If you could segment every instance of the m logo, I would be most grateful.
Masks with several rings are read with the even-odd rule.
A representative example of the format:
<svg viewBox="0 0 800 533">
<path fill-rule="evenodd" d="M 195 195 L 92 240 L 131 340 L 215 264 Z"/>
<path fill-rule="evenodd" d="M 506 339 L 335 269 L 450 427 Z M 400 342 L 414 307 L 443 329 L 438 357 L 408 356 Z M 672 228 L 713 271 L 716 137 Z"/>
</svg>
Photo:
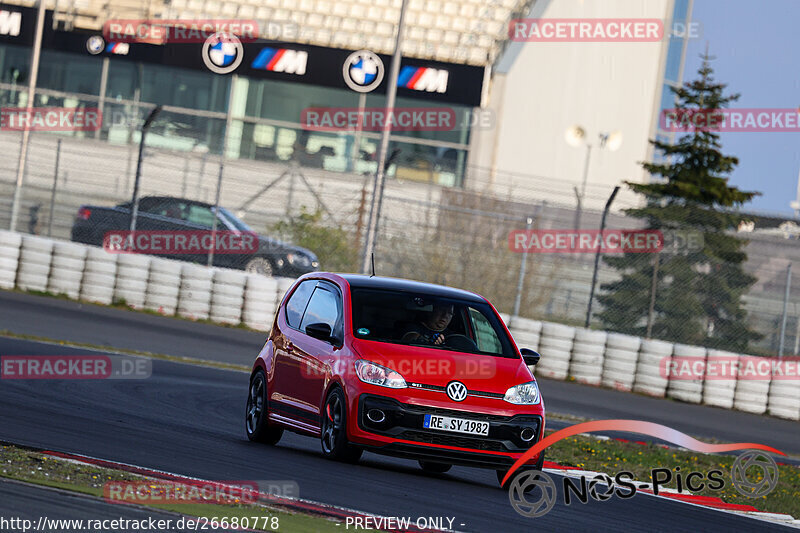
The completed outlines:
<svg viewBox="0 0 800 533">
<path fill-rule="evenodd" d="M 21 24 L 22 16 L 20 12 L 15 12 L 0 10 L 0 35 L 19 36 L 21 29 Z"/>
<path fill-rule="evenodd" d="M 304 75 L 306 71 L 308 53 L 305 51 L 300 51 L 287 49 L 263 48 L 252 64 L 252 68 L 256 69 L 277 72 L 283 72 L 289 74 Z"/>
<path fill-rule="evenodd" d="M 449 72 L 446 70 L 439 70 L 431 68 L 423 67 L 404 66 L 401 70 L 398 80 L 398 87 L 402 87 L 419 91 L 445 93 L 447 89 Z"/>
<path fill-rule="evenodd" d="M 467 390 L 466 386 L 462 383 L 458 381 L 452 381 L 447 385 L 446 390 L 447 396 L 452 400 L 458 402 L 463 401 L 467 396 Z"/>
</svg>

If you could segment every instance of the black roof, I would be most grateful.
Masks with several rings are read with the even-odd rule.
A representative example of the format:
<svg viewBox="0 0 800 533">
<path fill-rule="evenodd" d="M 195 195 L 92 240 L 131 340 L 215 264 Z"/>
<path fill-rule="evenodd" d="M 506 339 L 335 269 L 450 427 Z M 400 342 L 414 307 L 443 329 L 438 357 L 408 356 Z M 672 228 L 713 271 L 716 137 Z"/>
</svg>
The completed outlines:
<svg viewBox="0 0 800 533">
<path fill-rule="evenodd" d="M 141 202 L 146 199 L 180 201 L 189 203 L 206 207 L 214 207 L 214 204 L 210 204 L 202 201 L 179 197 L 172 196 L 156 195 L 146 195 L 140 197 L 139 201 Z M 132 202 L 128 201 L 118 205 L 128 205 Z"/>
<path fill-rule="evenodd" d="M 392 290 L 408 292 L 421 293 L 439 297 L 456 299 L 479 303 L 485 303 L 485 300 L 480 296 L 474 293 L 464 290 L 433 284 L 398 278 L 370 276 L 355 274 L 340 274 L 348 283 L 352 288 L 371 288 Z"/>
</svg>

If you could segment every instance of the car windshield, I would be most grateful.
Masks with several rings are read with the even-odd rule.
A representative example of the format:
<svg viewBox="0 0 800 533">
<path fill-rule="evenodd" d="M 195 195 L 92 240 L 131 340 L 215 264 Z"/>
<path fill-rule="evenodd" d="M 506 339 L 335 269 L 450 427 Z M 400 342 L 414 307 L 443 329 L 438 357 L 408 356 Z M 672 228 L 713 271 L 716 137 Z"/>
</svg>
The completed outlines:
<svg viewBox="0 0 800 533">
<path fill-rule="evenodd" d="M 226 219 L 238 230 L 244 232 L 252 232 L 253 230 L 246 224 L 234 215 L 228 210 L 226 208 L 220 207 L 219 210 L 222 216 Z"/>
<path fill-rule="evenodd" d="M 505 357 L 518 357 L 497 315 L 487 303 L 434 296 L 429 294 L 379 289 L 352 288 L 352 317 L 353 333 L 356 338 L 398 344 L 421 346 L 437 349 Z"/>
</svg>

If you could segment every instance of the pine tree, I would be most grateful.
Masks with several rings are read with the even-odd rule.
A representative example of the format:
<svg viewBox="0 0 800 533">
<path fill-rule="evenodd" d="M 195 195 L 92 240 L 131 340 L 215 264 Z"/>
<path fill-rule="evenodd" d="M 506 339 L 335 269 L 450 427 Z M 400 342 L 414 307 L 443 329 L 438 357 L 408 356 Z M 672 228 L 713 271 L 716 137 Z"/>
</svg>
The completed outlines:
<svg viewBox="0 0 800 533">
<path fill-rule="evenodd" d="M 641 165 L 656 179 L 647 184 L 626 182 L 627 186 L 645 198 L 644 207 L 625 209 L 626 214 L 643 220 L 646 228 L 665 230 L 693 230 L 703 233 L 703 249 L 681 254 L 659 253 L 652 337 L 737 351 L 746 350 L 749 342 L 761 336 L 747 328 L 745 312 L 742 307 L 742 296 L 756 280 L 741 268 L 746 256 L 743 249 L 747 242 L 732 235 L 742 218 L 736 210 L 759 193 L 742 191 L 728 185 L 728 176 L 738 163 L 738 158 L 722 153 L 718 134 L 711 128 L 694 128 L 671 144 L 655 140 L 649 141 L 663 156 L 662 162 L 645 162 Z M 628 253 L 621 256 L 605 256 L 605 262 L 622 273 L 621 279 L 601 286 L 602 293 L 598 299 L 604 309 L 598 316 L 606 329 L 643 336 L 646 332 L 653 274 L 656 264 L 652 254 Z M 707 53 L 698 72 L 699 78 L 672 90 L 676 97 L 676 111 L 679 117 L 723 109 L 739 98 L 738 94 L 724 95 L 726 85 L 715 82 Z"/>
</svg>

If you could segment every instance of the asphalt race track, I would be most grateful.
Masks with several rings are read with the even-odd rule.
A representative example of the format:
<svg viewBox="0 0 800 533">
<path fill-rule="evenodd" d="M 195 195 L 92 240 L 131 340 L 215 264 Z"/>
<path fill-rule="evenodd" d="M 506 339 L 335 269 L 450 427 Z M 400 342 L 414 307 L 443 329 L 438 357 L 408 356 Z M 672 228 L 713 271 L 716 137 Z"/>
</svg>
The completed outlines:
<svg viewBox="0 0 800 533">
<path fill-rule="evenodd" d="M 0 329 L 15 333 L 85 343 L 250 366 L 267 337 L 263 333 L 168 318 L 72 301 L 5 291 L 0 291 Z M 731 442 L 760 442 L 800 457 L 800 442 L 797 422 L 718 408 L 683 403 L 555 380 L 540 379 L 539 383 L 548 411 L 598 419 L 616 418 L 646 420 L 666 425 L 693 436 L 713 438 Z M 556 429 L 564 426 L 553 420 L 549 427 Z"/>
<path fill-rule="evenodd" d="M 300 497 L 386 516 L 417 517 L 455 517 L 454 529 L 464 531 L 518 531 L 567 529 L 577 531 L 676 531 L 787 530 L 781 526 L 732 514 L 638 494 L 632 499 L 564 505 L 560 488 L 556 507 L 543 517 L 532 519 L 519 516 L 509 504 L 508 494 L 497 486 L 494 472 L 456 467 L 448 474 L 437 476 L 422 473 L 415 462 L 366 454 L 359 465 L 346 465 L 322 459 L 318 440 L 286 434 L 278 447 L 251 444 L 246 438 L 242 422 L 248 374 L 156 360 L 151 378 L 139 380 L 0 380 L 0 440 L 55 450 L 83 454 L 213 480 L 295 480 L 299 486 Z M 76 355 L 90 352 L 51 344 L 0 338 L 0 355 Z M 1 497 L 0 506 L 3 515 L 13 514 L 20 499 Z M 95 508 L 86 505 L 87 514 Z"/>
</svg>

